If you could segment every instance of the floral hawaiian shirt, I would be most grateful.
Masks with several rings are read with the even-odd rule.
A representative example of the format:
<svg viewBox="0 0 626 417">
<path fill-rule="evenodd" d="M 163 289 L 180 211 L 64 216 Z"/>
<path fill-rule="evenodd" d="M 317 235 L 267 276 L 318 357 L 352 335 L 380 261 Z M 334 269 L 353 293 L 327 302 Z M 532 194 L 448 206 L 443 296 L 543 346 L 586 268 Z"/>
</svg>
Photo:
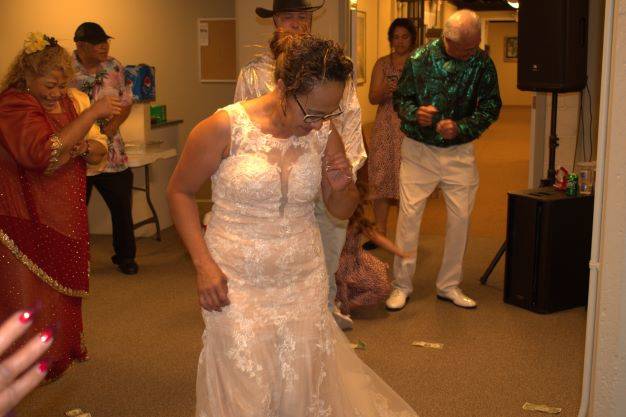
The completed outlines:
<svg viewBox="0 0 626 417">
<path fill-rule="evenodd" d="M 92 103 L 102 97 L 108 95 L 114 95 L 119 97 L 124 107 L 132 104 L 132 93 L 130 84 L 125 81 L 124 68 L 121 63 L 114 58 L 109 57 L 108 60 L 102 63 L 99 70 L 94 74 L 89 74 L 79 60 L 76 51 L 74 51 L 73 58 L 73 65 L 76 77 L 75 76 L 74 86 L 88 95 Z M 127 163 L 127 158 L 123 139 L 118 129 L 114 136 L 108 138 L 108 160 L 103 172 L 119 172 L 128 168 Z M 101 129 L 106 125 L 107 121 L 103 119 L 97 121 Z"/>
</svg>

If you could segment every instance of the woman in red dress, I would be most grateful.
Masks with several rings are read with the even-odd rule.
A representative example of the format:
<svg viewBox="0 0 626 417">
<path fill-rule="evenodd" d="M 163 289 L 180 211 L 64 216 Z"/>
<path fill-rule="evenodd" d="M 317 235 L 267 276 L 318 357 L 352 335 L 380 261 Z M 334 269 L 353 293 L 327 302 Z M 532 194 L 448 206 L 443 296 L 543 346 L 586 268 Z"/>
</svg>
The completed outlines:
<svg viewBox="0 0 626 417">
<path fill-rule="evenodd" d="M 28 308 L 38 310 L 35 320 L 29 331 L 31 335 L 53 328 L 56 340 L 48 352 L 49 370 L 47 379 L 56 379 L 75 360 L 86 359 L 86 351 L 81 343 L 82 329 L 81 300 L 88 292 L 88 228 L 85 198 L 86 164 L 99 164 L 106 151 L 106 139 L 95 125 L 96 120 L 110 117 L 120 111 L 119 99 L 108 97 L 89 107 L 89 100 L 83 93 L 65 87 L 73 75 L 70 56 L 53 38 L 39 34 L 31 34 L 12 64 L 0 90 L 0 321 L 8 318 L 17 310 Z"/>
</svg>

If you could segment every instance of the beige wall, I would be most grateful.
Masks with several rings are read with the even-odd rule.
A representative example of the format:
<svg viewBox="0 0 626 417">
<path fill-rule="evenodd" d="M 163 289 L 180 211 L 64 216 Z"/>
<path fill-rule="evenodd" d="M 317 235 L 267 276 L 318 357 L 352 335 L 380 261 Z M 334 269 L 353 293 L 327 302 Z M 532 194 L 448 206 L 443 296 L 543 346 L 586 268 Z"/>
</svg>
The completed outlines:
<svg viewBox="0 0 626 417">
<path fill-rule="evenodd" d="M 517 37 L 517 22 L 489 22 L 486 42 L 489 46 L 490 54 L 497 70 L 500 90 L 503 105 L 526 106 L 531 106 L 533 93 L 522 91 L 517 89 L 517 61 L 507 62 L 504 58 L 504 37 Z"/>
<path fill-rule="evenodd" d="M 358 10 L 366 12 L 366 48 L 366 82 L 356 87 L 359 101 L 361 105 L 362 115 L 362 123 L 366 124 L 374 121 L 376 112 L 376 106 L 369 104 L 368 95 L 371 78 L 372 69 L 379 55 L 379 19 L 378 0 L 358 0 Z"/>
<path fill-rule="evenodd" d="M 445 1 L 443 5 L 443 11 L 442 9 L 443 19 L 442 21 L 445 22 L 449 16 L 459 9 L 454 5 L 448 1 Z"/>
<path fill-rule="evenodd" d="M 624 144 L 624 131 L 626 131 L 626 120 L 623 116 L 623 98 L 626 94 L 626 4 L 626 0 L 615 0 L 613 20 L 614 30 L 611 62 L 607 62 L 610 71 L 609 76 L 603 79 L 603 86 L 610 95 L 608 99 L 607 120 L 599 121 L 607 128 L 606 147 L 606 155 L 598 155 L 604 161 L 606 171 L 603 179 L 604 191 L 600 245 L 598 301 L 595 342 L 595 357 L 593 363 L 591 401 L 589 417 L 621 417 L 626 415 L 626 327 L 626 267 L 624 260 L 626 253 L 626 219 L 624 215 L 626 204 L 626 148 Z"/>
<path fill-rule="evenodd" d="M 388 0 L 379 0 L 378 15 L 378 57 L 386 55 L 391 52 L 387 34 L 388 29 L 391 23 L 396 18 L 396 1 Z"/>
<path fill-rule="evenodd" d="M 358 0 L 358 10 L 366 12 L 366 82 L 357 87 L 357 93 L 362 111 L 362 124 L 372 123 L 375 119 L 377 106 L 370 104 L 368 98 L 372 71 L 377 59 L 390 53 L 389 43 L 387 39 L 387 31 L 390 24 L 397 15 L 397 0 Z"/>
<path fill-rule="evenodd" d="M 91 0 L 87 2 L 76 0 L 53 1 L 33 0 L 26 2 L 18 0 L 3 0 L 0 18 L 0 73 L 4 76 L 10 62 L 21 46 L 28 31 L 41 31 L 55 36 L 68 51 L 74 48 L 72 39 L 75 28 L 84 21 L 95 21 L 101 24 L 110 35 L 114 36 L 111 47 L 111 54 L 125 64 L 147 63 L 156 66 L 157 103 L 167 105 L 168 119 L 180 118 L 185 121 L 180 131 L 184 139 L 194 124 L 231 100 L 234 88 L 233 84 L 200 84 L 198 74 L 198 60 L 196 28 L 196 20 L 201 17 L 234 17 L 234 8 L 230 1 L 185 0 L 183 7 L 167 0 Z"/>
</svg>

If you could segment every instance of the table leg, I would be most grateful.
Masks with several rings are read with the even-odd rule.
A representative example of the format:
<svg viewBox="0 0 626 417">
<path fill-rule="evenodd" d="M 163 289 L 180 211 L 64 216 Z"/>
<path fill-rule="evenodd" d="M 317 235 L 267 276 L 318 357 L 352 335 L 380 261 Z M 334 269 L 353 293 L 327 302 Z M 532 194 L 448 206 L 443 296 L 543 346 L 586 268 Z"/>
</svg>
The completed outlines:
<svg viewBox="0 0 626 417">
<path fill-rule="evenodd" d="M 152 217 L 144 220 L 138 223 L 134 224 L 134 230 L 142 226 L 147 224 L 154 223 L 156 227 L 156 237 L 157 241 L 161 241 L 161 232 L 160 225 L 157 213 L 151 200 L 150 193 L 150 185 L 149 168 L 149 164 L 144 166 L 145 182 L 145 188 L 133 187 L 133 189 L 145 192 L 146 196 L 146 200 L 149 207 L 152 213 Z"/>
</svg>

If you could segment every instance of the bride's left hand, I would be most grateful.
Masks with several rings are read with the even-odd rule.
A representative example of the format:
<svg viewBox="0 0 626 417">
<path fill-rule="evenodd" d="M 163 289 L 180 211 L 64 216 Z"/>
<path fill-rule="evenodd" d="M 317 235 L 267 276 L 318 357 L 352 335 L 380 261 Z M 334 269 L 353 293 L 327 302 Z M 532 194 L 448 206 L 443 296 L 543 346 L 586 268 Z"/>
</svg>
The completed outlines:
<svg viewBox="0 0 626 417">
<path fill-rule="evenodd" d="M 353 183 L 352 172 L 352 168 L 344 153 L 336 153 L 335 154 L 327 155 L 322 159 L 322 174 L 331 187 L 332 191 L 342 191 L 352 183 Z"/>
</svg>

